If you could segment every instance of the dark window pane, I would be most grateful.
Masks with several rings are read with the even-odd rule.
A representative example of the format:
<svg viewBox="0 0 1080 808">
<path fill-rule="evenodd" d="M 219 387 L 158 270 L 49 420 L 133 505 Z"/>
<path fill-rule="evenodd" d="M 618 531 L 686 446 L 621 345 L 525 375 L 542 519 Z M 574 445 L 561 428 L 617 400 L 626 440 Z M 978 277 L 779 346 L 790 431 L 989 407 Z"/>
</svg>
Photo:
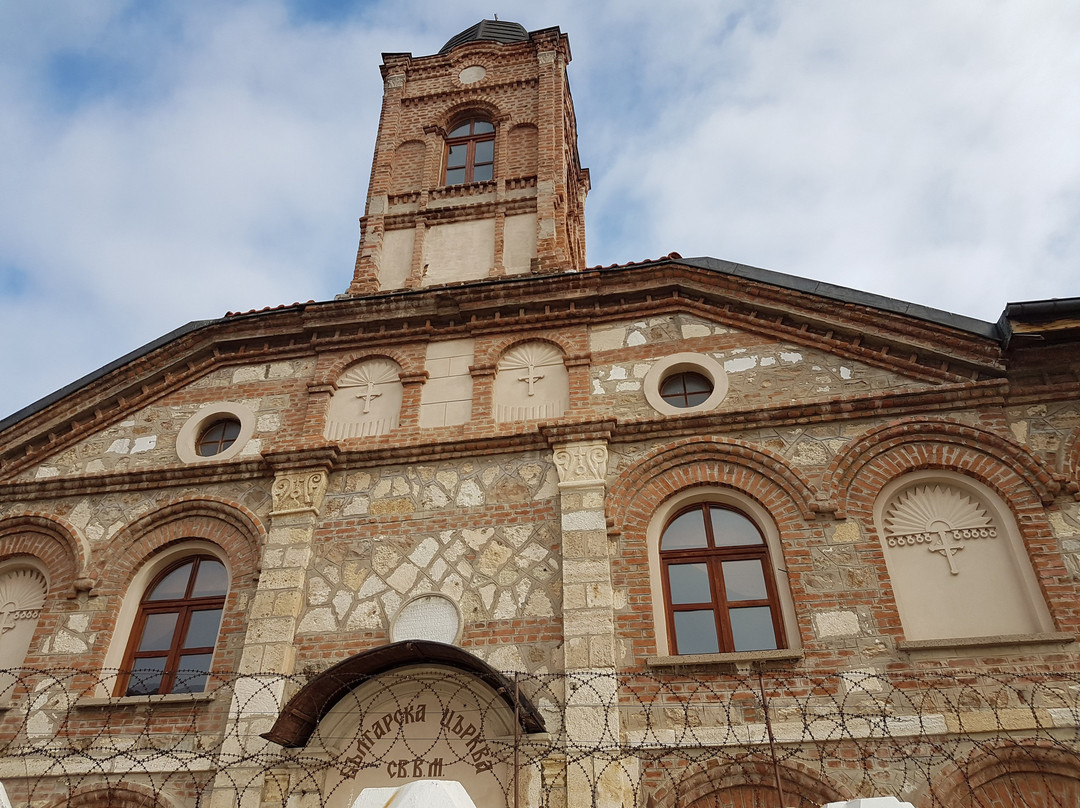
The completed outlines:
<svg viewBox="0 0 1080 808">
<path fill-rule="evenodd" d="M 182 648 L 188 648 L 214 647 L 220 623 L 222 610 L 218 609 L 195 611 L 191 615 L 185 639 Z"/>
<path fill-rule="evenodd" d="M 476 120 L 474 123 L 473 132 L 476 134 L 482 134 L 494 132 L 494 127 L 492 123 L 481 120 Z"/>
<path fill-rule="evenodd" d="M 757 559 L 746 560 L 730 561 L 722 563 L 726 597 L 729 602 L 748 600 L 764 600 L 769 599 L 761 562 Z"/>
<path fill-rule="evenodd" d="M 476 182 L 490 181 L 493 177 L 493 166 L 489 164 L 485 166 L 476 166 L 474 169 L 473 181 Z"/>
<path fill-rule="evenodd" d="M 712 610 L 674 612 L 674 619 L 678 654 L 717 653 L 719 649 L 716 631 L 714 614 Z"/>
<path fill-rule="evenodd" d="M 228 576 L 224 565 L 218 561 L 204 558 L 200 562 L 195 582 L 191 593 L 191 597 L 201 597 L 223 595 L 227 592 L 228 584 Z"/>
<path fill-rule="evenodd" d="M 178 615 L 175 611 L 167 613 L 148 614 L 147 616 L 143 632 L 137 651 L 151 651 L 168 650 L 172 642 Z"/>
<path fill-rule="evenodd" d="M 129 696 L 138 695 L 151 695 L 159 692 L 166 661 L 164 657 L 157 658 L 139 659 L 135 661 L 125 694 Z"/>
<path fill-rule="evenodd" d="M 665 401 L 673 406 L 685 408 L 697 405 L 706 401 L 713 390 L 712 382 L 701 374 L 690 372 L 672 374 L 664 380 L 660 388 L 660 395 Z"/>
<path fill-rule="evenodd" d="M 182 655 L 172 690 L 173 693 L 187 693 L 202 692 L 205 688 L 212 659 L 212 654 Z"/>
<path fill-rule="evenodd" d="M 184 597 L 186 590 L 193 562 L 187 562 L 166 575 L 145 599 L 149 601 L 170 600 Z"/>
<path fill-rule="evenodd" d="M 771 609 L 766 606 L 729 609 L 734 641 L 735 651 L 771 650 L 777 648 L 772 619 Z"/>
<path fill-rule="evenodd" d="M 682 514 L 669 523 L 663 534 L 660 549 L 664 551 L 697 548 L 703 548 L 707 546 L 703 513 L 701 509 L 697 508 Z"/>
<path fill-rule="evenodd" d="M 715 543 L 717 547 L 725 547 L 747 545 L 759 545 L 763 543 L 762 536 L 753 523 L 746 517 L 734 511 L 722 508 L 711 508 L 710 511 Z"/>
<path fill-rule="evenodd" d="M 447 169 L 464 167 L 466 163 L 467 151 L 467 144 L 458 144 L 449 146 L 447 161 Z"/>
<path fill-rule="evenodd" d="M 673 564 L 668 566 L 671 600 L 672 604 L 711 604 L 712 600 L 707 563 L 692 563 L 690 564 Z"/>
<path fill-rule="evenodd" d="M 465 177 L 465 168 L 458 168 L 456 169 L 448 169 L 446 173 L 446 185 L 452 185 L 460 184 L 464 183 Z"/>
<path fill-rule="evenodd" d="M 212 456 L 220 453 L 231 446 L 239 435 L 240 429 L 239 421 L 231 419 L 215 422 L 202 432 L 197 443 L 197 453 L 201 456 Z"/>
<path fill-rule="evenodd" d="M 480 141 L 475 144 L 475 150 L 474 163 L 478 165 L 485 164 L 493 162 L 493 154 L 494 140 L 487 140 L 485 141 Z"/>
<path fill-rule="evenodd" d="M 466 121 L 466 122 L 457 126 L 449 133 L 448 137 L 452 138 L 459 137 L 464 137 L 470 134 L 470 129 L 471 121 Z"/>
</svg>

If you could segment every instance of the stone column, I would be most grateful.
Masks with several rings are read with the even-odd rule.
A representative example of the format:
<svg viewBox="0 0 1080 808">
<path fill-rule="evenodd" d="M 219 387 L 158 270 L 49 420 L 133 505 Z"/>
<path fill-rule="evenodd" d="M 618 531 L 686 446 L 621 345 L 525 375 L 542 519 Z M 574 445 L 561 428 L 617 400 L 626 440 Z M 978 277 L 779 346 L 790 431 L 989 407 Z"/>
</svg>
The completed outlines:
<svg viewBox="0 0 1080 808">
<path fill-rule="evenodd" d="M 573 434 L 548 432 L 559 477 L 563 556 L 562 560 L 565 667 L 567 678 L 564 734 L 568 759 L 575 761 L 566 771 L 566 800 L 568 805 L 607 808 L 632 804 L 632 794 L 617 767 L 606 767 L 603 753 L 590 760 L 589 755 L 619 748 L 621 738 L 618 709 L 618 687 L 616 674 L 614 598 L 605 508 L 608 429 Z"/>
<path fill-rule="evenodd" d="M 256 755 L 270 744 L 259 736 L 270 729 L 281 710 L 286 693 L 286 678 L 295 671 L 295 635 L 302 606 L 305 581 L 313 550 L 312 541 L 327 488 L 329 473 L 338 453 L 334 447 L 321 447 L 304 451 L 278 453 L 264 457 L 276 471 L 272 489 L 273 503 L 268 534 L 263 547 L 259 581 L 250 605 L 245 643 L 231 705 L 228 732 L 222 744 L 222 765 L 238 758 Z M 258 767 L 247 772 L 231 764 L 226 775 L 217 776 L 211 808 L 258 808 L 264 780 Z"/>
</svg>

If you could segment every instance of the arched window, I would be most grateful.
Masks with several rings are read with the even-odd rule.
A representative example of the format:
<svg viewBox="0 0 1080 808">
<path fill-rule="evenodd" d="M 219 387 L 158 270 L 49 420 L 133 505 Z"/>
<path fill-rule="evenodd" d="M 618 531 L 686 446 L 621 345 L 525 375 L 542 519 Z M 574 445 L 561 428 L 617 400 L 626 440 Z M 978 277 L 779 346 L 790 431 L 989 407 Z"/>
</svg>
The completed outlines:
<svg viewBox="0 0 1080 808">
<path fill-rule="evenodd" d="M 456 125 L 447 136 L 445 184 L 450 185 L 487 181 L 493 179 L 494 149 L 494 127 L 492 123 L 482 118 L 471 118 Z"/>
<path fill-rule="evenodd" d="M 126 696 L 200 692 L 205 689 L 228 588 L 228 572 L 220 560 L 208 555 L 197 555 L 183 558 L 171 564 L 159 573 L 147 588 L 140 603 L 117 688 L 117 694 Z"/>
<path fill-rule="evenodd" d="M 678 512 L 664 527 L 660 541 L 660 560 L 670 649 L 674 654 L 698 654 L 779 649 L 785 646 L 780 607 L 773 573 L 764 536 L 756 524 L 740 511 L 726 505 L 709 502 L 700 502 Z"/>
</svg>

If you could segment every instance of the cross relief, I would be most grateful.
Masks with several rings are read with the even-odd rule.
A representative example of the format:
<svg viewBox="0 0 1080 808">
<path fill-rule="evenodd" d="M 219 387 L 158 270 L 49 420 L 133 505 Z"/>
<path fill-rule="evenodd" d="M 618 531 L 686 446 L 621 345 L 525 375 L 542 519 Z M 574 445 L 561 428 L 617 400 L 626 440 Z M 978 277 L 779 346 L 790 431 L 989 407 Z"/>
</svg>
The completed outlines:
<svg viewBox="0 0 1080 808">
<path fill-rule="evenodd" d="M 885 544 L 891 548 L 923 546 L 928 552 L 940 555 L 947 561 L 951 575 L 958 575 L 960 571 L 956 557 L 972 541 L 997 538 L 997 529 L 982 506 L 966 494 L 951 488 L 938 485 L 917 487 L 906 492 L 891 505 L 885 519 L 886 527 Z"/>
</svg>

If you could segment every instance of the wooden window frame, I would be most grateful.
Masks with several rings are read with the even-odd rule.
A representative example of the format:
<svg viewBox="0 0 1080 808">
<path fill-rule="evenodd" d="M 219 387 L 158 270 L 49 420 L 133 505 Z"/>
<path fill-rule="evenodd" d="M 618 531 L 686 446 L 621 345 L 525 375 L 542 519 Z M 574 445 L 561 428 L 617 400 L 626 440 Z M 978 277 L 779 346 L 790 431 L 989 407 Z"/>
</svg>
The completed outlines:
<svg viewBox="0 0 1080 808">
<path fill-rule="evenodd" d="M 163 695 L 172 693 L 180 667 L 180 658 L 185 655 L 208 654 L 213 657 L 221 630 L 220 620 L 217 634 L 213 646 L 185 648 L 183 644 L 193 613 L 218 609 L 223 620 L 228 587 L 222 595 L 192 597 L 190 593 L 197 579 L 199 567 L 203 561 L 211 561 L 224 565 L 216 556 L 204 553 L 184 556 L 169 564 L 155 575 L 142 594 L 134 623 L 132 627 L 115 691 L 117 696 L 126 696 L 137 659 L 160 658 L 164 651 L 165 661 L 161 682 L 156 694 L 131 694 L 136 695 Z M 169 649 L 151 651 L 139 651 L 147 619 L 151 614 L 178 614 Z M 149 597 L 166 577 L 177 569 L 194 561 L 182 598 L 149 601 Z"/>
<path fill-rule="evenodd" d="M 660 382 L 659 391 L 660 398 L 672 406 L 681 409 L 690 409 L 700 406 L 706 402 L 715 390 L 715 386 L 711 379 L 703 373 L 696 370 L 684 369 L 668 375 Z M 686 387 L 686 379 L 691 376 L 699 378 L 706 382 L 707 389 L 703 391 L 697 391 L 687 392 Z M 668 385 L 677 380 L 681 381 L 681 390 L 674 392 L 664 392 Z M 691 396 L 702 396 L 700 401 L 691 402 Z"/>
<path fill-rule="evenodd" d="M 463 136 L 453 137 L 447 136 L 445 141 L 443 178 L 445 186 L 456 186 L 475 182 L 475 172 L 477 167 L 491 167 L 492 181 L 494 177 L 494 164 L 495 160 L 494 149 L 495 131 L 492 122 L 482 116 L 475 116 L 460 121 L 453 126 L 450 131 L 454 131 L 467 123 L 469 127 L 469 133 Z M 490 162 L 476 163 L 476 147 L 478 143 L 492 141 L 492 158 Z M 464 165 L 451 168 L 449 162 L 452 146 L 464 145 L 466 149 L 466 155 Z M 464 168 L 464 178 L 459 182 L 450 182 L 448 177 L 449 171 Z M 475 133 L 476 123 L 483 123 L 493 127 L 491 132 Z M 480 180 L 486 182 L 491 180 Z"/>
<path fill-rule="evenodd" d="M 709 609 L 713 612 L 719 653 L 737 652 L 729 613 L 731 609 L 764 606 L 770 607 L 776 649 L 785 649 L 787 645 L 783 624 L 782 607 L 778 594 L 766 536 L 756 522 L 738 508 L 715 502 L 699 502 L 677 510 L 666 522 L 660 536 L 660 563 L 669 650 L 674 655 L 680 655 L 674 615 L 680 611 L 701 611 Z M 757 560 L 761 563 L 767 599 L 727 601 L 722 566 L 725 561 Z M 705 563 L 708 574 L 711 598 L 710 602 L 673 604 L 670 589 L 669 565 L 691 563 Z M 743 517 L 754 527 L 760 538 L 760 544 L 716 547 L 709 510 L 727 510 Z M 662 550 L 663 537 L 673 522 L 680 517 L 694 511 L 701 511 L 706 538 L 706 547 L 671 550 Z"/>
<path fill-rule="evenodd" d="M 213 420 L 201 429 L 195 443 L 195 453 L 200 457 L 213 457 L 223 453 L 233 445 L 238 439 L 242 430 L 242 425 L 239 419 L 231 416 L 227 416 Z M 208 435 L 214 430 L 220 427 L 222 431 L 219 438 L 209 438 Z M 235 434 L 230 438 L 228 434 L 231 426 Z M 205 453 L 204 448 L 214 450 Z"/>
</svg>

